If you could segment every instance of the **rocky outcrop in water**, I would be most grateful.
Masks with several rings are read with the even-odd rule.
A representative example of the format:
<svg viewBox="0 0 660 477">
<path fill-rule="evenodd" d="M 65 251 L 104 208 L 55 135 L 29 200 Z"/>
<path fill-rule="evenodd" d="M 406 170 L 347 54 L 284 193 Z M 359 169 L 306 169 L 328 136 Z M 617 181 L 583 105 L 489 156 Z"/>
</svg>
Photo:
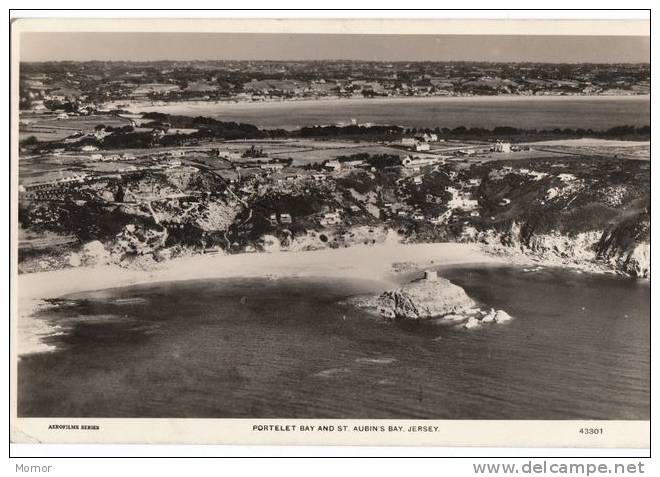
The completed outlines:
<svg viewBox="0 0 660 477">
<path fill-rule="evenodd" d="M 378 299 L 378 307 L 381 314 L 389 318 L 393 318 L 413 320 L 440 317 L 450 314 L 458 314 L 465 313 L 476 307 L 475 303 L 465 292 L 462 288 L 443 278 L 437 278 L 433 280 L 420 280 L 397 289 L 384 292 Z"/>
<path fill-rule="evenodd" d="M 438 319 L 464 329 L 470 329 L 478 327 L 486 323 L 503 323 L 513 318 L 504 311 L 492 309 L 488 312 L 480 310 L 474 300 L 468 296 L 464 289 L 448 280 L 437 277 L 432 273 L 429 279 L 416 280 L 397 289 L 385 291 L 378 297 L 361 297 L 351 301 L 356 306 L 368 309 L 387 319 L 394 320 L 417 320 Z"/>
</svg>

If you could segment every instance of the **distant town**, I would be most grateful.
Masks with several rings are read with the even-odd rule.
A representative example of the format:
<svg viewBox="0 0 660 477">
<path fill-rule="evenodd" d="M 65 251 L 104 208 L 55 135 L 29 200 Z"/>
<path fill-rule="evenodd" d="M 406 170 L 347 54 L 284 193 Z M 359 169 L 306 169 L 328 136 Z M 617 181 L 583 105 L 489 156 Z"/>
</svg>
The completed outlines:
<svg viewBox="0 0 660 477">
<path fill-rule="evenodd" d="M 650 93 L 650 64 L 619 64 L 615 65 L 571 64 L 424 62 L 296 61 L 188 61 L 183 62 L 64 62 L 22 63 L 20 77 L 20 109 L 37 111 L 62 109 L 68 113 L 90 114 L 109 102 L 126 101 L 158 101 L 169 102 L 190 100 L 251 102 L 306 99 L 510 95 L 532 96 L 593 95 L 644 95 Z"/>
</svg>

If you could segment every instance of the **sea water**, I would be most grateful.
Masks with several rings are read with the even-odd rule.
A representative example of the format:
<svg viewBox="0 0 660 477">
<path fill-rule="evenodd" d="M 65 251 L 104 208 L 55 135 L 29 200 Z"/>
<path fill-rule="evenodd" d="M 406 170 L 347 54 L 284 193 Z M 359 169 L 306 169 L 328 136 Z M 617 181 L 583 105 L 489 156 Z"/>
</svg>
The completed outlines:
<svg viewBox="0 0 660 477">
<path fill-rule="evenodd" d="M 45 339 L 51 351 L 22 356 L 18 366 L 18 416 L 57 417 L 373 418 L 494 419 L 648 419 L 650 414 L 650 284 L 625 278 L 554 269 L 527 272 L 518 267 L 464 266 L 438 269 L 440 274 L 461 286 L 484 308 L 504 309 L 516 319 L 505 324 L 485 324 L 470 331 L 435 320 L 414 323 L 386 321 L 344 303 L 349 296 L 383 292 L 384 282 L 316 278 L 200 280 L 153 284 L 74 294 L 40 312 L 37 318 L 57 327 L 58 333 Z M 414 278 L 414 274 L 397 277 L 401 282 Z"/>
</svg>

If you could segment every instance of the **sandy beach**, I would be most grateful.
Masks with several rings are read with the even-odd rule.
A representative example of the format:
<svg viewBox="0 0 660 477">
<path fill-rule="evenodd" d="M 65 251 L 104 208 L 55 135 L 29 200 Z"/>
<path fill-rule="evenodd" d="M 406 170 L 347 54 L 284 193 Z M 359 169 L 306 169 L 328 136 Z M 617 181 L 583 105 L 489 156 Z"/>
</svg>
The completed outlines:
<svg viewBox="0 0 660 477">
<path fill-rule="evenodd" d="M 411 102 L 464 103 L 485 101 L 496 103 L 516 101 L 536 101 L 540 100 L 555 101 L 571 101 L 582 100 L 586 101 L 637 100 L 650 100 L 650 95 L 511 95 L 499 94 L 501 95 L 447 96 L 393 96 L 378 98 L 349 98 L 329 97 L 307 98 L 292 98 L 284 100 L 245 101 L 231 100 L 220 100 L 214 101 L 202 100 L 172 101 L 161 104 L 148 101 L 117 101 L 105 104 L 106 107 L 117 107 L 124 104 L 122 108 L 134 113 L 143 112 L 170 112 L 175 115 L 184 113 L 193 114 L 200 109 L 206 110 L 210 105 L 227 106 L 234 110 L 242 108 L 248 110 L 253 109 L 286 107 L 291 106 L 307 107 L 311 106 L 333 104 L 353 105 L 374 104 L 382 104 L 394 102 Z"/>
<path fill-rule="evenodd" d="M 627 148 L 650 146 L 650 141 L 635 141 L 615 140 L 591 138 L 581 138 L 577 139 L 565 139 L 541 141 L 526 143 L 531 146 L 562 146 L 585 147 L 629 147 Z"/>
<path fill-rule="evenodd" d="M 19 301 L 59 297 L 70 293 L 103 289 L 138 284 L 197 279 L 263 277 L 302 277 L 306 276 L 384 280 L 392 270 L 392 264 L 400 262 L 410 262 L 422 264 L 447 265 L 478 263 L 498 263 L 504 261 L 500 258 L 485 254 L 477 244 L 435 243 L 431 244 L 385 244 L 372 246 L 358 245 L 343 249 L 226 255 L 200 255 L 175 259 L 165 263 L 156 270 L 137 270 L 108 266 L 92 268 L 76 268 L 20 275 L 18 281 L 18 291 Z"/>
<path fill-rule="evenodd" d="M 305 251 L 227 255 L 201 255 L 176 259 L 164 263 L 156 270 L 137 270 L 108 266 L 89 268 L 76 268 L 20 275 L 17 282 L 18 325 L 16 330 L 18 355 L 34 352 L 48 351 L 50 347 L 42 342 L 41 337 L 57 333 L 57 329 L 42 320 L 32 318 L 33 312 L 44 304 L 43 300 L 61 297 L 72 293 L 99 290 L 140 284 L 200 279 L 266 277 L 274 278 L 293 277 L 322 277 L 366 279 L 388 282 L 388 276 L 393 276 L 392 264 L 404 262 L 417 264 L 421 267 L 431 265 L 451 265 L 485 263 L 505 263 L 504 259 L 485 254 L 477 244 L 438 243 L 405 245 L 396 243 L 386 243 L 374 246 L 359 245 L 348 248 Z"/>
</svg>

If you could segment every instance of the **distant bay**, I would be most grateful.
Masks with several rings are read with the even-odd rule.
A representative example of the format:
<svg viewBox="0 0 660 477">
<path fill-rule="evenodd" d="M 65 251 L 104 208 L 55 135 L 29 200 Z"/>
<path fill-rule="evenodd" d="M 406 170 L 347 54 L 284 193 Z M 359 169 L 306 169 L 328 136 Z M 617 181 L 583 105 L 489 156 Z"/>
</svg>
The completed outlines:
<svg viewBox="0 0 660 477">
<path fill-rule="evenodd" d="M 437 97 L 309 100 L 256 102 L 212 102 L 206 101 L 174 102 L 161 104 L 145 103 L 133 103 L 128 105 L 129 109 L 136 112 L 160 112 L 179 115 L 208 116 L 221 120 L 249 123 L 265 128 L 295 129 L 304 126 L 349 123 L 352 118 L 359 123 L 392 124 L 418 128 L 454 128 L 459 126 L 489 128 L 508 126 L 527 129 L 549 129 L 562 128 L 603 130 L 620 125 L 641 126 L 650 125 L 650 96 L 646 95 L 630 96 L 496 96 L 474 97 Z"/>
</svg>

